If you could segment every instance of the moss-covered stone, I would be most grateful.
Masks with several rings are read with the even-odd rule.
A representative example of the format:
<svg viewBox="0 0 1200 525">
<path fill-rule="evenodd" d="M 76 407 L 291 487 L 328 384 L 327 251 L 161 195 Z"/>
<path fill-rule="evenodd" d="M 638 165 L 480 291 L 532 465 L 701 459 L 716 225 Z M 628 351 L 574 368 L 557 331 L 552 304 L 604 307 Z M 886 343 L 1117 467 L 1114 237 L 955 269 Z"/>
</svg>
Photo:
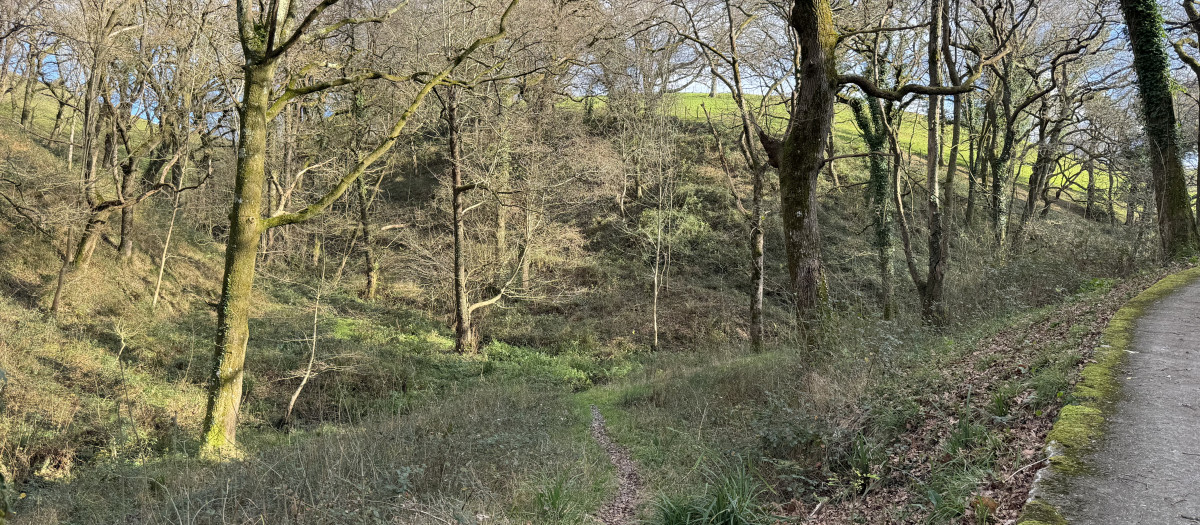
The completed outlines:
<svg viewBox="0 0 1200 525">
<path fill-rule="evenodd" d="M 1081 405 L 1070 405 L 1063 408 L 1059 418 L 1050 432 L 1047 439 L 1063 446 L 1063 454 L 1051 458 L 1051 462 L 1063 472 L 1072 473 L 1077 473 L 1083 469 L 1082 456 L 1092 449 L 1094 439 L 1100 435 L 1105 419 L 1102 411 L 1097 408 Z"/>
</svg>

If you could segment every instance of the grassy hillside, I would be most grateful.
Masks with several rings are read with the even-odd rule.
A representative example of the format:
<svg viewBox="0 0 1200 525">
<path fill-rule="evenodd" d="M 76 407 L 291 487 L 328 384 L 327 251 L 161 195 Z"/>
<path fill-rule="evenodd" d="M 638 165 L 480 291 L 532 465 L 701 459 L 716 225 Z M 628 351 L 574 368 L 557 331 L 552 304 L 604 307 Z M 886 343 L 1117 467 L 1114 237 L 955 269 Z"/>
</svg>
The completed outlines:
<svg viewBox="0 0 1200 525">
<path fill-rule="evenodd" d="M 681 93 L 672 95 L 667 104 L 682 120 L 701 122 L 705 120 L 705 108 L 715 117 L 729 121 L 736 118 L 736 109 L 731 95 L 723 93 L 711 98 L 706 93 Z M 897 125 L 898 139 L 902 149 L 910 156 L 925 158 L 928 153 L 928 131 L 923 114 L 905 112 Z M 865 152 L 866 148 L 851 111 L 842 104 L 835 107 L 834 128 L 834 140 L 840 154 Z M 1068 155 L 1056 170 L 1049 184 L 1054 187 L 1068 184 L 1069 188 L 1064 193 L 1064 199 L 1082 203 L 1086 196 L 1086 178 L 1080 174 L 1083 168 L 1082 163 Z M 1027 185 L 1032 169 L 1032 164 L 1036 159 L 1036 150 L 1027 151 L 1025 162 L 1017 173 L 1017 183 Z M 773 123 L 783 126 L 786 116 L 783 106 L 774 104 L 768 112 Z M 959 161 L 964 179 L 969 160 L 965 135 L 960 146 Z M 1097 191 L 1106 192 L 1108 188 L 1108 179 L 1105 171 L 1097 170 L 1094 176 Z M 948 158 L 952 146 L 949 142 L 951 135 L 951 127 L 947 125 L 943 132 L 943 159 Z M 1017 144 L 1017 151 L 1021 152 L 1025 144 Z M 1123 209 L 1123 203 L 1117 203 L 1117 207 Z M 862 161 L 854 160 L 845 162 L 858 163 Z M 967 183 L 961 182 L 964 191 Z M 759 104 L 760 99 L 755 99 L 755 104 Z"/>
<path fill-rule="evenodd" d="M 537 270 L 580 286 L 570 296 L 510 301 L 484 318 L 485 344 L 477 355 L 454 354 L 440 273 L 424 280 L 405 266 L 444 266 L 444 244 L 419 244 L 416 236 L 387 241 L 383 298 L 371 303 L 358 298 L 359 276 L 349 269 L 341 282 L 302 259 L 264 262 L 257 284 L 239 436 L 246 455 L 240 460 L 211 464 L 194 458 L 215 323 L 214 301 L 222 269 L 222 238 L 197 217 L 221 217 L 227 206 L 220 179 L 207 196 L 192 200 L 167 264 L 163 301 L 152 309 L 151 299 L 170 206 L 158 198 L 138 207 L 137 253 L 131 262 L 119 262 L 106 242 L 90 269 L 69 274 L 60 316 L 48 316 L 64 239 L 43 233 L 4 202 L 0 211 L 0 367 L 5 373 L 0 409 L 0 467 L 26 497 L 16 501 L 17 523 L 583 523 L 615 490 L 613 467 L 588 433 L 591 404 L 608 416 L 612 435 L 632 450 L 649 491 L 644 518 L 665 525 L 670 508 L 741 498 L 750 513 L 790 513 L 822 504 L 864 517 L 854 506 L 885 494 L 899 498 L 894 519 L 953 523 L 972 512 L 970 500 L 1022 458 L 1013 436 L 1051 419 L 1079 358 L 1074 318 L 1063 324 L 1062 343 L 1023 345 L 1022 355 L 1004 362 L 987 356 L 995 334 L 1035 325 L 1068 305 L 1108 302 L 1119 281 L 1147 262 L 1136 231 L 1105 228 L 1061 212 L 1038 224 L 1028 255 L 997 257 L 983 232 L 963 231 L 957 236 L 948 297 L 957 323 L 943 332 L 925 328 L 915 319 L 914 288 L 897 265 L 901 316 L 893 321 L 878 320 L 874 304 L 879 286 L 862 193 L 822 182 L 824 255 L 833 304 L 816 350 L 800 350 L 792 340 L 777 204 L 770 198 L 768 233 L 768 351 L 748 351 L 742 319 L 746 301 L 745 234 L 703 127 L 684 122 L 679 143 L 686 165 L 677 184 L 681 220 L 690 226 L 674 251 L 669 285 L 661 298 L 662 351 L 650 352 L 648 338 L 652 259 L 630 234 L 641 209 L 622 214 L 610 201 L 563 207 L 551 232 L 571 241 L 541 256 Z M 0 159 L 67 212 L 79 198 L 61 147 L 44 143 L 45 119 L 30 134 L 10 122 L 0 123 Z M 418 173 L 389 174 L 385 213 L 400 222 L 411 207 L 437 207 L 437 179 Z M 571 162 L 594 162 L 615 150 L 602 128 L 566 152 Z M 976 395 L 957 388 L 996 366 L 1007 376 Z M 954 395 L 923 406 L 912 399 L 953 388 Z M 857 140 L 840 115 L 838 139 Z M 862 179 L 862 171 L 847 163 L 847 180 Z M 294 394 L 293 424 L 282 421 Z M 346 239 L 330 234 L 327 246 L 343 246 Z M 310 380 L 295 394 L 312 360 Z M 915 149 L 920 126 L 910 124 Z"/>
</svg>

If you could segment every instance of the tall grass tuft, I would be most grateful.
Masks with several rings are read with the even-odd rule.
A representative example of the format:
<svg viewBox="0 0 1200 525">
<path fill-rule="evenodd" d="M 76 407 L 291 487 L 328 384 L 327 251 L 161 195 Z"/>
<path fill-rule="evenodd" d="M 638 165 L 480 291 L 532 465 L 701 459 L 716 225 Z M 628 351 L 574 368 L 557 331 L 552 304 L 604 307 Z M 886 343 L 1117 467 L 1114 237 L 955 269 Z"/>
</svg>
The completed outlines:
<svg viewBox="0 0 1200 525">
<path fill-rule="evenodd" d="M 652 517 L 646 525 L 755 525 L 769 523 L 769 516 L 762 507 L 761 500 L 766 491 L 763 483 L 743 462 L 734 467 L 722 470 L 711 470 L 707 473 L 708 483 L 703 494 L 694 498 L 663 497 L 654 503 Z"/>
</svg>

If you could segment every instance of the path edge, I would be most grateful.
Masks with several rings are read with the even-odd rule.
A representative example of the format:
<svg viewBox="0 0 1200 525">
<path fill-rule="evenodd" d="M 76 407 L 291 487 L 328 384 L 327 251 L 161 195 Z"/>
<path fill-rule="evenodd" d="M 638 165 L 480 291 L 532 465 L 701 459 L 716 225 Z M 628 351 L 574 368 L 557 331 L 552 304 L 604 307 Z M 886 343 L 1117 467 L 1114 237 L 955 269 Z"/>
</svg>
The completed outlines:
<svg viewBox="0 0 1200 525">
<path fill-rule="evenodd" d="M 1104 434 L 1104 424 L 1120 397 L 1122 385 L 1118 374 L 1133 341 L 1136 322 L 1157 301 L 1200 279 L 1200 267 L 1194 267 L 1166 276 L 1130 300 L 1115 313 L 1104 330 L 1090 363 L 1081 370 L 1081 379 L 1072 391 L 1074 402 L 1063 407 L 1047 437 L 1045 451 L 1050 463 L 1038 471 L 1023 509 L 1017 521 L 1017 525 L 1069 525 L 1059 509 L 1042 497 L 1050 480 L 1080 474 L 1086 470 L 1086 456 L 1094 449 L 1094 445 Z"/>
</svg>

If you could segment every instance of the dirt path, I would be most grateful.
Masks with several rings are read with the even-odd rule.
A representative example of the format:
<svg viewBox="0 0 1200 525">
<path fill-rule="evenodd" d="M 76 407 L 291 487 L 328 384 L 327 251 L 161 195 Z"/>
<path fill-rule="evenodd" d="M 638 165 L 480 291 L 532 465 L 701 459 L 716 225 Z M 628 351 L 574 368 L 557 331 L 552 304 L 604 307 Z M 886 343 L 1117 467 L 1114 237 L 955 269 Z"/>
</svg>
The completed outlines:
<svg viewBox="0 0 1200 525">
<path fill-rule="evenodd" d="M 1155 304 L 1137 321 L 1133 343 L 1123 375 L 1124 383 L 1123 396 L 1109 420 L 1105 437 L 1091 460 L 1093 468 L 1090 474 L 1067 479 L 1062 487 L 1053 488 L 1063 512 L 1071 523 L 1104 525 L 1109 524 L 1200 524 L 1200 281 L 1185 287 Z"/>
<path fill-rule="evenodd" d="M 635 522 L 637 508 L 642 499 L 642 486 L 635 467 L 628 450 L 614 442 L 607 434 L 604 417 L 596 406 L 592 404 L 591 409 L 593 417 L 591 427 L 593 437 L 606 451 L 617 470 L 618 490 L 613 499 L 599 510 L 597 517 L 603 525 L 631 525 Z"/>
</svg>

